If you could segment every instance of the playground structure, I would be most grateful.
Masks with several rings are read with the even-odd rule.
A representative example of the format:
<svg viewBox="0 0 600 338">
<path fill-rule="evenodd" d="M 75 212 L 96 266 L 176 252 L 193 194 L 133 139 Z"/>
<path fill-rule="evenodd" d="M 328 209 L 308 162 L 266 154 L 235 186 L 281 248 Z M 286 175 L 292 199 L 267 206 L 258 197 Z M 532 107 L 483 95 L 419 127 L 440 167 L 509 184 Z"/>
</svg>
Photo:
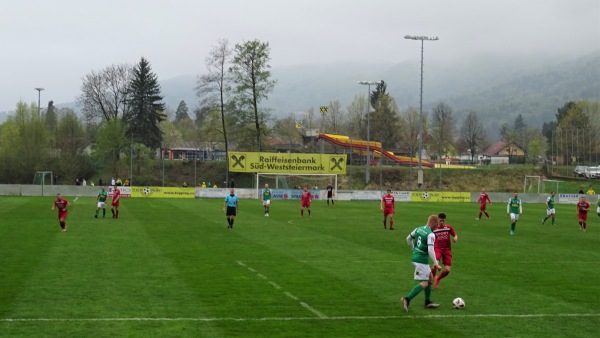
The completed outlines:
<svg viewBox="0 0 600 338">
<path fill-rule="evenodd" d="M 316 133 L 316 138 L 342 147 L 349 148 L 354 152 L 361 152 L 367 149 L 367 143 L 370 151 L 373 151 L 373 156 L 379 158 L 383 156 L 402 165 L 411 166 L 418 166 L 419 161 L 418 158 L 406 156 L 398 156 L 382 148 L 380 142 L 360 140 L 355 140 L 351 139 L 347 136 L 331 134 Z M 421 161 L 423 167 L 433 168 L 434 164 L 428 161 Z"/>
</svg>

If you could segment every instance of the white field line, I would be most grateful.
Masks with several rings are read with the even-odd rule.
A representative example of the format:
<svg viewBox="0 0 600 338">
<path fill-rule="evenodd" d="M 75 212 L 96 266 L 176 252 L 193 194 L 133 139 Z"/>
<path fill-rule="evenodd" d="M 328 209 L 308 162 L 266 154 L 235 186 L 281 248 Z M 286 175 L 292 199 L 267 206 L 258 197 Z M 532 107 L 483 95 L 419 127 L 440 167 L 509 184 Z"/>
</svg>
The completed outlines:
<svg viewBox="0 0 600 338">
<path fill-rule="evenodd" d="M 273 287 L 277 289 L 281 289 L 281 287 L 277 284 L 275 282 L 269 281 L 268 283 L 272 285 Z"/>
<path fill-rule="evenodd" d="M 256 276 L 266 281 L 277 290 L 281 290 L 281 286 L 274 282 L 270 280 L 264 275 L 258 272 L 254 269 L 248 266 L 244 263 L 240 261 L 237 261 L 238 264 L 245 267 L 256 274 Z M 303 307 L 315 314 L 319 318 L 326 318 L 328 317 L 321 312 L 312 307 L 308 304 L 304 302 L 300 301 L 299 304 Z M 287 291 L 283 291 L 285 295 L 295 300 L 295 301 L 299 301 L 299 299 Z"/>
<path fill-rule="evenodd" d="M 320 318 L 328 318 L 324 314 L 313 308 L 311 306 L 304 302 L 300 302 L 301 305 L 305 308 L 312 312 Z"/>
<path fill-rule="evenodd" d="M 285 291 L 284 294 L 290 298 L 297 301 L 298 299 L 298 298 L 289 292 Z"/>
<path fill-rule="evenodd" d="M 186 322 L 202 322 L 225 321 L 245 321 L 249 322 L 256 321 L 313 321 L 317 320 L 344 321 L 377 320 L 414 319 L 428 319 L 461 318 L 465 319 L 474 318 L 514 318 L 518 319 L 525 318 L 539 318 L 584 317 L 600 317 L 600 313 L 559 313 L 555 314 L 463 314 L 441 315 L 411 315 L 389 316 L 337 316 L 329 317 L 325 316 L 313 317 L 273 317 L 251 318 L 219 317 L 180 318 L 148 317 L 134 317 L 126 318 L 122 317 L 108 318 L 0 318 L 0 322 L 127 322 L 162 321 L 167 322 L 171 321 Z"/>
</svg>

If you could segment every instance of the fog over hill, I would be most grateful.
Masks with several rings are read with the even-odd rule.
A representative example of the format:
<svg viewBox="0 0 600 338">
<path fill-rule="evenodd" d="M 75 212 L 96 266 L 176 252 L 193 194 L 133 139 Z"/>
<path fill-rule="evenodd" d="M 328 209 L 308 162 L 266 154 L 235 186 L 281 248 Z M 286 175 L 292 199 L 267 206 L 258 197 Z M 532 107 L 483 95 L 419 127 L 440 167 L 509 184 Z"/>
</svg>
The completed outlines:
<svg viewBox="0 0 600 338">
<path fill-rule="evenodd" d="M 469 111 L 478 112 L 492 136 L 496 136 L 498 127 L 503 123 L 512 123 L 518 114 L 522 114 L 531 127 L 541 127 L 542 123 L 553 120 L 557 109 L 570 100 L 600 100 L 600 51 L 586 56 L 567 60 L 531 58 L 509 59 L 491 55 L 481 56 L 468 60 L 453 61 L 439 60 L 424 60 L 424 76 L 423 109 L 425 114 L 438 102 L 445 102 L 453 108 L 459 124 Z M 275 117 L 285 117 L 292 113 L 307 111 L 337 100 L 346 108 L 357 95 L 366 95 L 367 88 L 356 83 L 361 80 L 384 80 L 387 84 L 387 90 L 395 99 L 400 109 L 419 106 L 420 74 L 420 59 L 391 65 L 354 65 L 350 64 L 304 65 L 272 69 L 272 77 L 278 81 L 265 104 Z M 169 109 L 175 109 L 181 100 L 185 100 L 189 107 L 197 107 L 197 99 L 194 94 L 196 75 L 187 75 L 160 82 Z"/>
<path fill-rule="evenodd" d="M 481 55 L 477 57 L 455 61 L 438 58 L 426 58 L 424 62 L 424 73 L 423 110 L 426 114 L 436 103 L 445 102 L 454 110 L 457 121 L 460 125 L 468 111 L 475 111 L 480 115 L 492 137 L 496 137 L 499 126 L 503 123 L 512 123 L 518 114 L 522 114 L 530 127 L 541 127 L 542 123 L 553 120 L 557 109 L 570 100 L 600 100 L 600 52 L 570 59 L 544 59 L 537 57 L 513 59 L 491 55 Z M 311 109 L 315 111 L 321 106 L 337 100 L 345 110 L 357 95 L 366 96 L 367 88 L 356 83 L 362 80 L 384 80 L 387 84 L 387 91 L 393 96 L 401 110 L 419 106 L 420 74 L 420 60 L 412 60 L 396 64 L 331 64 L 276 67 L 272 69 L 272 78 L 278 81 L 273 91 L 263 105 L 271 109 L 272 115 L 279 118 Z M 174 112 L 181 100 L 185 100 L 191 111 L 199 105 L 194 89 L 198 74 L 188 74 L 160 81 L 163 96 L 168 109 Z M 78 110 L 77 104 L 73 103 L 56 103 L 58 107 L 68 107 Z M 0 112 L 0 122 L 5 115 Z"/>
</svg>

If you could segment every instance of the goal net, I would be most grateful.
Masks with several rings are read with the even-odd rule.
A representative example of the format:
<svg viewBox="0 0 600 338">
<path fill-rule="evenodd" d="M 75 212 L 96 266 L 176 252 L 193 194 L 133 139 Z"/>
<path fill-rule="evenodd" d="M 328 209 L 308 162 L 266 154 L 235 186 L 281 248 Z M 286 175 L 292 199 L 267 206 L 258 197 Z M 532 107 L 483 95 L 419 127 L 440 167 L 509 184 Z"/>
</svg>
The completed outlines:
<svg viewBox="0 0 600 338">
<path fill-rule="evenodd" d="M 274 189 L 303 189 L 305 185 L 310 189 L 325 189 L 328 184 L 332 185 L 334 189 L 334 194 L 337 194 L 337 174 L 284 174 L 262 173 L 256 173 L 256 181 L 257 197 L 260 199 L 265 184 L 269 184 L 269 188 Z"/>
<path fill-rule="evenodd" d="M 564 181 L 554 180 L 543 180 L 543 193 L 550 194 L 553 190 L 557 196 L 560 192 L 564 193 L 566 190 Z"/>
<path fill-rule="evenodd" d="M 33 183 L 33 185 L 52 185 L 54 184 L 54 180 L 53 173 L 52 171 L 37 171 L 34 176 Z"/>
<path fill-rule="evenodd" d="M 523 192 L 526 193 L 540 193 L 540 190 L 541 180 L 540 176 L 525 176 Z"/>
</svg>

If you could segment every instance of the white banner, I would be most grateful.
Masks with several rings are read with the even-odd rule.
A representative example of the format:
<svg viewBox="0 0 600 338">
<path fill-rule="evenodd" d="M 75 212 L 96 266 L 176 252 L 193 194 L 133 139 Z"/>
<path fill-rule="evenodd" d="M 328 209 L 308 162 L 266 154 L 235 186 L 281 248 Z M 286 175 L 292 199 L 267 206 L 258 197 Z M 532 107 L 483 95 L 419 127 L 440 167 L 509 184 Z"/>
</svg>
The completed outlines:
<svg viewBox="0 0 600 338">
<path fill-rule="evenodd" d="M 400 202 L 410 202 L 411 200 L 411 192 L 409 191 L 391 191 L 393 197 L 394 195 L 395 201 Z"/>
<path fill-rule="evenodd" d="M 576 194 L 559 194 L 558 197 L 558 203 L 561 204 L 577 204 L 579 201 L 579 197 L 582 195 Z"/>
</svg>

